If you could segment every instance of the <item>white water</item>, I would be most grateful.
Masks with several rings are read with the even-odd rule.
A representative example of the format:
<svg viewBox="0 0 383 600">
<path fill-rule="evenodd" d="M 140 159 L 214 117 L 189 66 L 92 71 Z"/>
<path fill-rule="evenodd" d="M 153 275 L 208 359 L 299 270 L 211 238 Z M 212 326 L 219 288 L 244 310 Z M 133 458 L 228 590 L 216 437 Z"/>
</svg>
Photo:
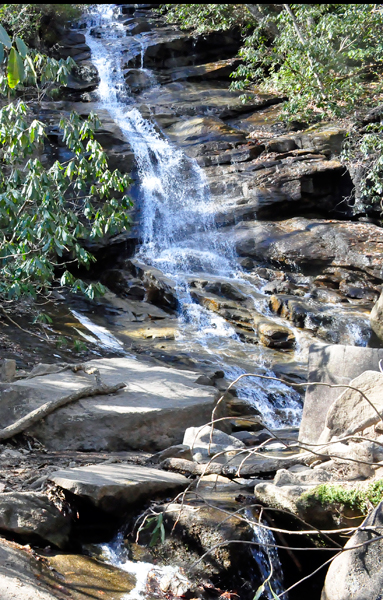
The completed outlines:
<svg viewBox="0 0 383 600">
<path fill-rule="evenodd" d="M 142 600 L 147 597 L 147 585 L 149 577 L 152 576 L 156 579 L 160 586 L 164 580 L 172 579 L 177 581 L 177 587 L 187 590 L 190 584 L 186 578 L 177 567 L 168 566 L 156 566 L 151 563 L 130 561 L 126 557 L 126 551 L 123 544 L 123 535 L 120 531 L 112 542 L 108 544 L 101 544 L 100 547 L 104 557 L 108 563 L 118 568 L 135 576 L 136 580 L 136 585 L 131 591 L 123 596 L 123 600 Z"/>
<path fill-rule="evenodd" d="M 193 278 L 214 276 L 227 281 L 233 280 L 242 281 L 233 246 L 215 226 L 215 215 L 217 208 L 210 194 L 202 170 L 195 161 L 189 158 L 163 138 L 152 123 L 142 117 L 127 94 L 122 67 L 122 57 L 116 39 L 122 35 L 112 5 L 98 5 L 96 18 L 106 32 L 99 40 L 87 34 L 87 42 L 91 49 L 92 61 L 98 70 L 100 79 L 98 91 L 100 108 L 106 108 L 125 136 L 135 155 L 140 182 L 141 236 L 143 242 L 136 256 L 145 263 L 156 267 L 175 281 L 180 310 L 180 328 L 179 343 L 187 348 L 188 344 L 199 344 L 205 352 L 211 356 L 213 365 L 224 370 L 227 377 L 231 379 L 246 371 L 233 365 L 233 360 L 222 364 L 222 356 L 229 355 L 228 344 L 244 348 L 233 327 L 222 318 L 196 303 L 192 299 L 188 282 Z M 286 386 L 276 384 L 266 385 L 264 381 L 244 378 L 238 389 L 239 395 L 256 406 L 268 426 L 277 427 L 287 423 L 299 424 L 301 411 L 298 394 Z M 275 401 L 280 409 L 277 415 L 272 408 Z M 262 357 L 257 355 L 257 367 L 262 366 Z M 141 67 L 143 64 L 144 42 L 141 49 Z M 273 374 L 266 369 L 264 374 Z"/>
<path fill-rule="evenodd" d="M 74 317 L 89 331 L 94 335 L 88 335 L 77 329 L 78 333 L 83 337 L 92 343 L 98 343 L 102 347 L 108 350 L 121 352 L 123 349 L 123 344 L 110 332 L 106 328 L 95 323 L 83 314 L 73 309 L 71 311 Z"/>
<path fill-rule="evenodd" d="M 254 534 L 253 541 L 259 543 L 259 547 L 252 552 L 261 572 L 262 583 L 267 580 L 271 573 L 270 584 L 273 591 L 277 596 L 284 591 L 283 582 L 283 573 L 281 563 L 279 558 L 278 549 L 272 546 L 276 543 L 273 533 L 269 530 L 256 524 L 253 519 L 253 515 L 249 509 L 245 513 L 251 523 Z M 262 598 L 266 597 L 269 600 L 273 600 L 273 596 L 268 584 L 266 583 Z M 284 600 L 288 600 L 288 595 L 284 593 Z"/>
</svg>

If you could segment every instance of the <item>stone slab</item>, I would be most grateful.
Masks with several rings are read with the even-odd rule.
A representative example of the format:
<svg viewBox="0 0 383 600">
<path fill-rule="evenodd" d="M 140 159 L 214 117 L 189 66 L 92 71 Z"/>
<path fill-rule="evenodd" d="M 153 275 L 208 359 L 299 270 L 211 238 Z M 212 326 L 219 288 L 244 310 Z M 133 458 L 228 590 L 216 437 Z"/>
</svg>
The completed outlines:
<svg viewBox="0 0 383 600">
<path fill-rule="evenodd" d="M 17 544 L 2 539 L 0 542 L 0 599 L 5 600 L 58 600 L 58 596 L 46 588 L 40 577 L 35 576 L 36 568 L 34 566 L 35 560 L 32 555 L 24 550 Z"/>
<path fill-rule="evenodd" d="M 379 362 L 383 357 L 383 349 L 338 345 L 325 345 L 314 344 L 310 347 L 308 371 L 308 382 L 316 381 L 334 384 L 349 384 L 351 380 L 357 377 L 367 370 L 379 371 Z M 342 393 L 343 389 L 320 386 L 308 386 L 305 397 L 302 420 L 299 435 L 299 441 L 316 444 L 325 426 L 327 411 L 333 403 Z"/>
<path fill-rule="evenodd" d="M 35 425 L 28 429 L 28 433 L 34 436 L 50 450 L 116 451 L 137 450 L 157 451 L 182 442 L 184 432 L 187 427 L 202 425 L 210 420 L 216 394 L 215 388 L 194 383 L 198 375 L 195 371 L 181 370 L 159 366 L 151 362 L 124 357 L 88 361 L 87 366 L 99 369 L 102 382 L 110 385 L 125 381 L 127 387 L 114 394 L 84 398 L 60 408 Z M 0 422 L 6 426 L 52 399 L 72 393 L 95 383 L 95 375 L 87 375 L 82 372 L 63 371 L 7 384 L 0 384 Z"/>
<path fill-rule="evenodd" d="M 187 487 L 190 481 L 182 475 L 163 471 L 151 468 L 123 463 L 118 464 L 101 464 L 57 471 L 51 476 L 51 480 L 59 486 L 79 496 L 87 498 L 97 507 L 107 512 L 112 512 L 151 497 L 156 494 L 169 491 L 173 492 Z"/>
</svg>

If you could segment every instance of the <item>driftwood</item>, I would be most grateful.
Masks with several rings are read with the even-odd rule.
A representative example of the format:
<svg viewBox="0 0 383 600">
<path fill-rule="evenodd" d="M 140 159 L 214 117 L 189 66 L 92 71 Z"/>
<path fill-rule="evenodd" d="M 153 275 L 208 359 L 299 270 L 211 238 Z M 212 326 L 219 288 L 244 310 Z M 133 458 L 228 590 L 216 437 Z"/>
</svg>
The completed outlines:
<svg viewBox="0 0 383 600">
<path fill-rule="evenodd" d="M 6 440 L 24 431 L 30 426 L 41 420 L 46 416 L 54 411 L 58 408 L 85 397 L 100 395 L 105 395 L 114 393 L 126 386 L 126 384 L 121 382 L 111 386 L 101 383 L 97 381 L 96 385 L 86 387 L 79 391 L 48 402 L 19 419 L 14 423 L 0 430 L 0 441 Z"/>
</svg>

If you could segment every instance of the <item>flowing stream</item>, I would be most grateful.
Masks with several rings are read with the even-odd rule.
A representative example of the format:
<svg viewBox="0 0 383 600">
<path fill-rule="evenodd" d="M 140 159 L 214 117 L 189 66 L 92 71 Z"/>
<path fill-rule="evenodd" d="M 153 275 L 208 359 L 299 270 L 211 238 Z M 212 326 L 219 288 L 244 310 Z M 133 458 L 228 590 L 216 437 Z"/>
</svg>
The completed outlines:
<svg viewBox="0 0 383 600">
<path fill-rule="evenodd" d="M 93 64 L 97 67 L 100 79 L 98 91 L 100 108 L 106 109 L 123 133 L 135 156 L 139 180 L 140 225 L 142 243 L 136 255 L 141 261 L 158 269 L 174 281 L 179 305 L 179 319 L 180 331 L 177 343 L 187 350 L 190 344 L 197 345 L 210 357 L 212 365 L 224 370 L 226 377 L 231 380 L 246 372 L 231 358 L 230 349 L 234 345 L 243 354 L 247 348 L 239 339 L 233 327 L 222 318 L 193 301 L 190 290 L 190 282 L 199 277 L 228 282 L 235 280 L 242 285 L 249 295 L 259 291 L 242 278 L 232 243 L 220 233 L 215 224 L 216 206 L 211 196 L 201 168 L 160 134 L 151 121 L 145 119 L 133 105 L 134 100 L 129 96 L 123 75 L 121 54 L 117 40 L 121 35 L 121 27 L 112 5 L 98 5 L 97 12 L 92 15 L 93 23 L 97 24 L 98 38 L 87 33 L 87 43 L 91 49 Z M 276 427 L 299 422 L 301 408 L 298 395 L 289 387 L 278 382 L 266 382 L 255 376 L 241 381 L 237 391 L 238 395 L 257 407 L 267 425 Z M 124 555 L 121 534 L 112 543 L 103 546 L 105 558 L 112 564 L 136 575 L 137 587 L 125 597 L 130 600 L 144 597 L 148 574 L 153 568 L 152 564 L 130 562 Z M 269 565 L 274 564 L 276 574 L 280 566 L 276 552 L 265 555 L 261 550 L 253 552 L 261 573 L 266 580 Z M 111 347 L 119 343 L 102 328 L 92 331 L 103 343 Z M 158 576 L 175 575 L 182 580 L 182 575 L 172 566 L 157 569 Z M 262 543 L 266 534 L 268 543 L 272 542 L 272 534 L 254 527 L 254 539 Z M 266 366 L 258 348 L 257 353 L 257 367 L 264 367 L 264 374 L 274 375 Z M 155 78 L 143 67 L 144 41 L 141 50 L 141 68 L 155 87 Z M 272 597 L 267 589 L 265 597 Z M 250 351 L 250 365 L 253 357 Z"/>
<path fill-rule="evenodd" d="M 117 40 L 121 35 L 121 27 L 112 5 L 97 5 L 97 12 L 91 16 L 98 26 L 98 39 L 87 33 L 87 43 L 91 49 L 93 63 L 98 69 L 100 80 L 98 91 L 100 108 L 106 109 L 124 134 L 134 153 L 139 177 L 139 199 L 141 219 L 140 223 L 142 244 L 136 256 L 146 264 L 156 267 L 175 282 L 180 310 L 178 344 L 187 350 L 191 344 L 200 346 L 204 353 L 210 356 L 212 365 L 224 370 L 226 377 L 231 380 L 246 371 L 232 360 L 229 348 L 236 347 L 242 354 L 246 346 L 239 339 L 233 327 L 221 317 L 193 301 L 190 291 L 190 281 L 199 277 L 217 278 L 221 281 L 236 281 L 245 285 L 250 296 L 253 291 L 258 292 L 248 281 L 242 280 L 232 243 L 222 235 L 215 225 L 216 206 L 210 194 L 201 168 L 160 134 L 151 121 L 143 118 L 128 93 L 122 70 L 122 57 Z M 275 427 L 287 424 L 299 424 L 301 408 L 298 395 L 290 388 L 280 383 L 265 384 L 264 380 L 245 378 L 238 389 L 238 394 L 256 407 L 262 414 L 267 425 Z M 257 349 L 256 366 L 264 368 L 264 374 L 272 375 L 264 361 L 261 352 Z M 252 351 L 249 350 L 249 364 L 253 363 Z M 145 50 L 144 44 L 141 50 L 141 68 L 143 64 L 142 56 Z"/>
</svg>

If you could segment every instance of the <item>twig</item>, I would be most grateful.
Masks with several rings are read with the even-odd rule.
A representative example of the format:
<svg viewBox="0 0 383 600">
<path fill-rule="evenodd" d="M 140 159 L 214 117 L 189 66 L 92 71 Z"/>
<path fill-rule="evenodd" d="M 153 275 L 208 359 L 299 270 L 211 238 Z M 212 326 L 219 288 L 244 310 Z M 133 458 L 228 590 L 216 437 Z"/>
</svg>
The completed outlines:
<svg viewBox="0 0 383 600">
<path fill-rule="evenodd" d="M 121 382 L 111 386 L 97 383 L 95 386 L 88 386 L 79 391 L 57 399 L 47 402 L 38 408 L 32 411 L 12 424 L 0 430 L 0 441 L 8 439 L 23 431 L 57 409 L 82 398 L 91 396 L 112 394 L 125 387 L 125 383 Z"/>
<path fill-rule="evenodd" d="M 36 337 L 40 340 L 45 342 L 46 340 L 41 336 L 33 332 L 27 330 L 23 328 L 10 317 L 6 312 L 2 305 L 0 305 L 0 308 L 5 317 L 14 325 L 19 329 L 25 333 L 29 334 L 27 335 L 32 335 Z"/>
</svg>

